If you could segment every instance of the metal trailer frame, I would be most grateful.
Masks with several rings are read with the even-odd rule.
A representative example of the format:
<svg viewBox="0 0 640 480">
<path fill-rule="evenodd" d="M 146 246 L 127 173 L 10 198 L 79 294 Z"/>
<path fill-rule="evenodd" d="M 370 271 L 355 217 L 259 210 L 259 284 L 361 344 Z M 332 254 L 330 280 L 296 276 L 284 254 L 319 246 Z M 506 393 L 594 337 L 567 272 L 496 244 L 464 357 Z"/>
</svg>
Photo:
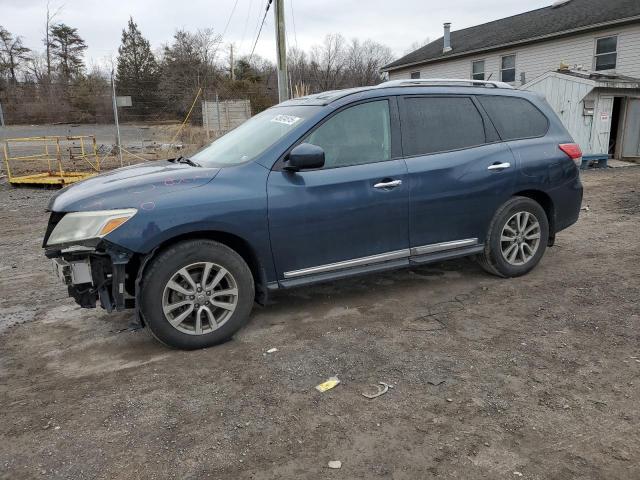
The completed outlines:
<svg viewBox="0 0 640 480">
<path fill-rule="evenodd" d="M 26 137 L 6 139 L 3 145 L 4 159 L 9 182 L 14 185 L 41 185 L 62 186 L 76 182 L 95 175 L 100 172 L 100 160 L 98 156 L 95 135 L 87 136 L 54 136 Z M 92 168 L 88 171 L 69 171 L 64 169 L 63 162 L 63 148 L 60 141 L 79 141 L 80 155 L 73 155 L 70 150 L 68 160 L 77 159 L 83 160 Z M 39 161 L 47 161 L 47 170 L 43 171 L 32 172 L 26 175 L 13 175 L 11 162 L 22 161 Z M 28 142 L 37 144 L 42 141 L 43 153 L 11 157 L 11 143 L 18 144 Z M 55 152 L 51 151 L 51 146 L 55 146 Z"/>
</svg>

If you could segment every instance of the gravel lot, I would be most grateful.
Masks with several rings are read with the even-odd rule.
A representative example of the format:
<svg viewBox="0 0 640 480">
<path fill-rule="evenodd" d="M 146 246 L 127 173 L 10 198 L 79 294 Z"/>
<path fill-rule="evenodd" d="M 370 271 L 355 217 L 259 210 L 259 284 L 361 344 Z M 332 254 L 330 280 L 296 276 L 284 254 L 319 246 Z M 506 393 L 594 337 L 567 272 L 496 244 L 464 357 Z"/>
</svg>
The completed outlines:
<svg viewBox="0 0 640 480">
<path fill-rule="evenodd" d="M 250 324 L 233 340 L 215 348 L 192 352 L 171 351 L 155 343 L 145 331 L 127 331 L 129 314 L 107 315 L 98 310 L 80 310 L 66 295 L 65 287 L 55 282 L 39 246 L 47 218 L 44 209 L 51 191 L 11 188 L 0 182 L 0 477 L 10 479 L 37 478 L 230 478 L 299 478 L 640 479 L 640 166 L 584 173 L 586 209 L 578 223 L 560 235 L 537 269 L 524 278 L 505 280 L 489 276 L 468 259 L 280 293 L 267 308 L 256 307 Z M 381 380 L 395 386 L 386 394 L 371 401 L 360 394 Z M 343 383 L 322 394 L 313 387 L 335 374 Z M 341 460 L 342 468 L 334 471 L 326 466 L 330 460 Z"/>
</svg>

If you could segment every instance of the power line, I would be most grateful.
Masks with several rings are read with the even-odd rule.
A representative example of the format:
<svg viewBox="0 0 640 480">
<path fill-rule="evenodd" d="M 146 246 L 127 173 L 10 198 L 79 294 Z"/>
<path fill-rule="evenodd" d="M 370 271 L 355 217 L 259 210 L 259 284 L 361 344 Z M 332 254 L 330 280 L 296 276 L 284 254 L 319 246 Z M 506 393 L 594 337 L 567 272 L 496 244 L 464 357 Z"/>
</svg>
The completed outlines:
<svg viewBox="0 0 640 480">
<path fill-rule="evenodd" d="M 290 0 L 289 2 L 292 20 L 293 29 L 294 33 L 294 38 L 296 49 L 298 48 L 297 36 L 295 20 L 293 4 L 293 0 Z"/>
<path fill-rule="evenodd" d="M 255 26 L 253 30 L 253 34 L 250 36 L 254 37 L 256 36 L 261 22 L 261 12 L 258 4 L 258 13 Z"/>
<path fill-rule="evenodd" d="M 253 0 L 250 0 L 248 7 L 245 23 L 241 40 L 240 44 L 243 46 L 244 40 L 245 39 L 248 26 L 251 12 L 253 4 Z"/>
<path fill-rule="evenodd" d="M 288 29 L 285 29 L 285 46 L 290 45 L 289 37 L 289 33 Z M 283 14 L 284 17 L 286 17 L 286 11 L 284 11 Z"/>
<path fill-rule="evenodd" d="M 226 33 L 229 26 L 231 20 L 236 9 L 238 2 L 238 0 L 235 0 L 232 10 L 229 16 L 222 34 L 222 38 L 223 40 Z"/>
<path fill-rule="evenodd" d="M 225 36 L 231 20 L 236 9 L 239 0 L 235 0 L 234 4 L 229 16 L 222 34 L 221 33 L 220 40 L 215 47 L 212 53 L 212 61 L 215 61 L 215 57 L 219 49 L 220 45 L 222 45 Z"/>
<path fill-rule="evenodd" d="M 248 62 L 250 63 L 251 60 L 258 42 L 262 29 L 266 20 L 267 14 L 269 10 L 272 0 L 267 0 L 267 3 L 262 21 L 257 35 L 252 49 L 250 54 Z"/>
</svg>

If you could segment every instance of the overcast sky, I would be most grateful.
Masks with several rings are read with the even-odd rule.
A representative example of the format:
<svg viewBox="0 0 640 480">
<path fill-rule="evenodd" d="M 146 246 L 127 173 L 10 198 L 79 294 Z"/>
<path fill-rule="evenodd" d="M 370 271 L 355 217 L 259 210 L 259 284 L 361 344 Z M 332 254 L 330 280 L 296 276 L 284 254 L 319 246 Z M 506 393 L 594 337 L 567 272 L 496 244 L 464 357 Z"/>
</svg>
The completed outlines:
<svg viewBox="0 0 640 480">
<path fill-rule="evenodd" d="M 549 5 L 553 0 L 285 0 L 288 43 L 306 49 L 321 42 L 328 33 L 340 33 L 348 38 L 372 39 L 391 47 L 396 55 L 400 56 L 415 42 L 429 38 L 433 40 L 441 36 L 443 22 L 451 21 L 453 30 L 459 29 Z M 228 25 L 224 40 L 226 45 L 232 41 L 240 55 L 250 53 L 267 0 L 50 0 L 52 10 L 62 7 L 56 20 L 77 28 L 89 46 L 86 56 L 87 64 L 96 63 L 101 64 L 116 56 L 122 30 L 132 15 L 145 37 L 149 39 L 155 52 L 170 40 L 176 29 L 193 30 L 210 27 L 221 34 Z M 42 50 L 46 5 L 46 0 L 0 0 L 0 24 L 16 35 L 23 35 L 26 46 L 36 50 Z M 275 55 L 273 11 L 270 10 L 256 49 L 258 54 L 274 61 Z"/>
</svg>

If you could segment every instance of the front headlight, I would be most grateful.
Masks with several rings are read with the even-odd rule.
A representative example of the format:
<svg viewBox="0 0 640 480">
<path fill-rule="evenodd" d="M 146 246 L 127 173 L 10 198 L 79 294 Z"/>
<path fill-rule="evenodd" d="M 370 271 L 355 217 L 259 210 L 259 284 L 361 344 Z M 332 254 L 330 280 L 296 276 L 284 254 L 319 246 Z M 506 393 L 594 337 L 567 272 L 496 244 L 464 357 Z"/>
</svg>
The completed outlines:
<svg viewBox="0 0 640 480">
<path fill-rule="evenodd" d="M 47 241 L 47 245 L 63 244 L 73 242 L 103 237 L 119 227 L 136 214 L 137 209 L 123 209 L 119 210 L 90 211 L 86 212 L 75 212 L 66 214 L 56 226 Z"/>
</svg>

